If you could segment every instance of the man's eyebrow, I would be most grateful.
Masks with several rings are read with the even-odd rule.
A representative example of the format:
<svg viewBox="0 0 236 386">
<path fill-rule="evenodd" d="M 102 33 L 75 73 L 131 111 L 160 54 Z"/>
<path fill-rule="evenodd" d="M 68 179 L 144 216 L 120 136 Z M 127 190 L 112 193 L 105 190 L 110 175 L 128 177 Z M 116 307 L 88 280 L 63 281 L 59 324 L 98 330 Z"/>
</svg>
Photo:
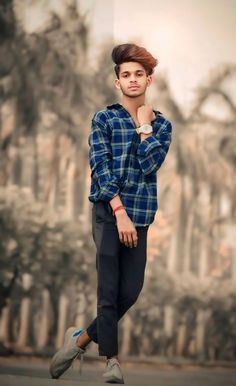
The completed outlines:
<svg viewBox="0 0 236 386">
<path fill-rule="evenodd" d="M 141 69 L 136 70 L 134 71 L 135 73 L 140 72 L 144 73 L 145 71 Z M 122 72 L 120 73 L 122 74 L 128 74 L 131 72 L 127 70 Z"/>
</svg>

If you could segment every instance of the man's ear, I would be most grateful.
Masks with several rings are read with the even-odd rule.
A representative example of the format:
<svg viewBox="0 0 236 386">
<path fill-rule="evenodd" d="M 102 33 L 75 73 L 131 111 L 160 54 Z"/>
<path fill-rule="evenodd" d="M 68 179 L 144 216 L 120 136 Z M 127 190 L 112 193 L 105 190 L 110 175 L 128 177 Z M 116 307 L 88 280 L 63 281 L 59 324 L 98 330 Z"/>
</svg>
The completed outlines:
<svg viewBox="0 0 236 386">
<path fill-rule="evenodd" d="M 115 79 L 114 83 L 116 88 L 119 89 L 120 89 L 120 82 L 118 78 L 116 79 Z"/>
<path fill-rule="evenodd" d="M 153 80 L 153 79 L 151 75 L 148 75 L 147 78 L 147 86 L 150 86 Z"/>
</svg>

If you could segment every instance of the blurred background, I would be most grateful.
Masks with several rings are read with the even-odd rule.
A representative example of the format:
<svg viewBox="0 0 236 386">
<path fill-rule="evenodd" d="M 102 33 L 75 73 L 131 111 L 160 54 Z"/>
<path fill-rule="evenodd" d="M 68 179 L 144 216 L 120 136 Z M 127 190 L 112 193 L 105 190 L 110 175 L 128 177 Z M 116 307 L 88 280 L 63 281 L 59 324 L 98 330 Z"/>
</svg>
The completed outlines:
<svg viewBox="0 0 236 386">
<path fill-rule="evenodd" d="M 96 111 L 120 99 L 113 85 L 114 75 L 111 51 L 115 44 L 133 42 L 145 46 L 160 61 L 147 100 L 173 123 L 173 141 L 165 163 L 158 173 L 159 210 L 149 233 L 148 261 L 144 288 L 138 301 L 120 323 L 120 351 L 123 356 L 142 356 L 162 358 L 166 361 L 177 359 L 201 362 L 236 361 L 236 221 L 236 52 L 235 37 L 236 3 L 232 0 L 145 0 L 1 0 L 0 6 L 0 355 L 19 353 L 50 355 L 62 344 L 65 329 L 73 324 L 85 328 L 96 314 L 96 285 L 95 250 L 91 234 L 91 205 L 88 200 L 90 173 L 88 162 L 88 137 L 91 119 Z M 91 343 L 87 353 L 97 354 L 97 346 Z"/>
</svg>

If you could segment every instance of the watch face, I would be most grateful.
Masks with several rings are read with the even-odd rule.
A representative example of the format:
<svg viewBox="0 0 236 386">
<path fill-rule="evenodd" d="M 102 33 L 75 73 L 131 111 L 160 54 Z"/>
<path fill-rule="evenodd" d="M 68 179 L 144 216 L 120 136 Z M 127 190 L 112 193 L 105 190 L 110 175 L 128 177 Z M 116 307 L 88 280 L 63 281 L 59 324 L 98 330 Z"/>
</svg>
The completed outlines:
<svg viewBox="0 0 236 386">
<path fill-rule="evenodd" d="M 140 127 L 140 132 L 146 134 L 150 134 L 153 130 L 152 131 L 152 126 L 147 124 L 148 125 L 144 125 Z"/>
<path fill-rule="evenodd" d="M 146 126 L 143 127 L 143 132 L 147 134 L 150 132 L 150 127 Z"/>
</svg>

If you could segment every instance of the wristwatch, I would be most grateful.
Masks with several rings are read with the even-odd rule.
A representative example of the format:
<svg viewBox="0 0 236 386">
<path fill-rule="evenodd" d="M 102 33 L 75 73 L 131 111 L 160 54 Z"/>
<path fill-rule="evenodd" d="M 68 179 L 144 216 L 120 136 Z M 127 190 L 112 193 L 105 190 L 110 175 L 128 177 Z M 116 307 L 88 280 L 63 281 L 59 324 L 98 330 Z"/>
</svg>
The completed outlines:
<svg viewBox="0 0 236 386">
<path fill-rule="evenodd" d="M 143 133 L 144 134 L 151 134 L 153 131 L 153 129 L 151 125 L 149 124 L 145 124 L 141 126 L 137 128 L 136 127 L 136 132 L 139 134 Z"/>
</svg>

